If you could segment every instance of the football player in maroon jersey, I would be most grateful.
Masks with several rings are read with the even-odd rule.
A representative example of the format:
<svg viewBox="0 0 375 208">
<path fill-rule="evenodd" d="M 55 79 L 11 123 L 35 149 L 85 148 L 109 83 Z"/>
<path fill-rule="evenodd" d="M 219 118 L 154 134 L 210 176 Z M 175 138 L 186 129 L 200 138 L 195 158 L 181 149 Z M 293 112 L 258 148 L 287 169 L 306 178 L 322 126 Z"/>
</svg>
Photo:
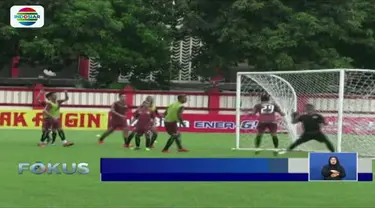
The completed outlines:
<svg viewBox="0 0 375 208">
<path fill-rule="evenodd" d="M 141 136 L 145 135 L 146 139 L 146 151 L 149 151 L 151 147 L 151 135 L 150 133 L 154 125 L 155 113 L 151 109 L 151 103 L 147 102 L 144 102 L 136 111 L 134 114 L 134 119 L 138 120 L 137 121 L 134 131 L 135 133 L 135 141 L 136 145 L 135 150 L 139 150 L 140 148 Z M 130 142 L 130 140 L 127 141 Z"/>
<path fill-rule="evenodd" d="M 53 140 L 53 138 L 57 138 L 56 137 L 57 135 L 56 131 L 52 131 L 52 129 L 48 129 L 48 132 L 45 132 L 43 128 L 45 126 L 44 124 L 45 120 L 43 118 L 42 132 L 42 136 L 41 140 L 46 140 L 46 143 L 51 143 L 49 142 L 56 140 L 56 139 Z M 45 100 L 50 98 L 46 96 L 45 95 L 45 91 L 42 89 L 41 89 L 36 98 L 37 101 L 41 106 L 44 109 L 47 105 L 46 101 L 42 101 L 41 98 L 43 96 L 45 96 Z M 51 131 L 53 133 L 52 138 L 51 140 Z"/>
<path fill-rule="evenodd" d="M 103 144 L 104 143 L 104 139 L 111 134 L 118 128 L 122 130 L 123 132 L 124 142 L 124 146 L 126 146 L 126 144 L 129 128 L 128 130 L 128 125 L 126 117 L 126 113 L 128 109 L 128 107 L 126 103 L 126 96 L 120 92 L 119 96 L 119 100 L 113 103 L 111 107 L 111 115 L 110 126 L 107 130 L 107 131 L 103 133 L 98 140 L 99 144 Z"/>
<path fill-rule="evenodd" d="M 253 109 L 253 113 L 254 115 L 258 114 L 259 116 L 259 122 L 257 128 L 257 133 L 255 141 L 255 147 L 259 149 L 263 135 L 267 129 L 268 129 L 272 137 L 272 139 L 275 149 L 277 149 L 279 145 L 279 142 L 277 134 L 278 125 L 277 124 L 277 118 L 276 114 L 278 114 L 282 116 L 285 116 L 284 112 L 282 112 L 281 108 L 276 104 L 270 101 L 270 96 L 266 94 L 265 94 L 261 96 L 261 103 L 255 105 Z M 259 154 L 260 150 L 256 150 L 256 154 Z M 277 151 L 275 151 L 275 155 L 277 155 Z"/>
</svg>

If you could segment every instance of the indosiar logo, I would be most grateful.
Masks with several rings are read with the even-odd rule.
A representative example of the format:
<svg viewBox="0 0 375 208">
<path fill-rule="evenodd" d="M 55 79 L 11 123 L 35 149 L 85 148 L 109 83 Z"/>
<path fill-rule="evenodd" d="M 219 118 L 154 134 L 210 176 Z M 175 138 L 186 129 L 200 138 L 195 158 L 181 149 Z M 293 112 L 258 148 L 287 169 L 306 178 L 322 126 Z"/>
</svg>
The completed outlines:
<svg viewBox="0 0 375 208">
<path fill-rule="evenodd" d="M 10 25 L 15 28 L 40 28 L 44 26 L 44 10 L 43 6 L 37 5 L 15 5 L 11 7 L 10 12 Z"/>
<path fill-rule="evenodd" d="M 79 174 L 83 175 L 85 174 L 89 174 L 90 170 L 88 166 L 88 163 L 75 163 L 77 162 L 69 163 L 50 163 L 36 162 L 34 163 L 19 163 L 18 166 L 18 174 L 24 174 L 24 172 L 29 172 L 36 175 L 47 174 L 51 175 L 55 174 L 59 175 L 64 174 L 68 175 Z"/>
</svg>

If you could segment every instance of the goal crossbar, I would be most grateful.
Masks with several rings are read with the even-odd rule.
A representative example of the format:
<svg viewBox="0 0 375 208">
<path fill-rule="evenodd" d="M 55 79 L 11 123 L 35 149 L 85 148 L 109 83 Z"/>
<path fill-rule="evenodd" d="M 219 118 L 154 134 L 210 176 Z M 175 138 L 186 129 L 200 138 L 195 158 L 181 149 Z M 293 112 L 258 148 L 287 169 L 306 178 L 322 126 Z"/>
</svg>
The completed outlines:
<svg viewBox="0 0 375 208">
<path fill-rule="evenodd" d="M 370 72 L 374 73 L 375 71 L 375 70 L 367 69 L 347 69 L 344 68 L 340 69 L 328 69 L 312 70 L 308 70 L 290 71 L 257 71 L 241 72 L 237 72 L 237 75 L 242 75 L 255 74 L 253 75 L 260 74 L 258 75 L 265 74 L 293 74 L 312 73 L 327 73 L 344 71 L 361 72 Z"/>
</svg>

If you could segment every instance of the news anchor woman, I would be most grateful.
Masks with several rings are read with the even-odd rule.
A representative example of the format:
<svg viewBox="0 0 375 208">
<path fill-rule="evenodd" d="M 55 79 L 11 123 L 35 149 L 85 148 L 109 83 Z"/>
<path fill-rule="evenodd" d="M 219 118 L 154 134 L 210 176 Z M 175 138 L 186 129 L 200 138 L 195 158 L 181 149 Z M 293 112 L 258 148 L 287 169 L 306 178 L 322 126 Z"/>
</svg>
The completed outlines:
<svg viewBox="0 0 375 208">
<path fill-rule="evenodd" d="M 333 156 L 329 158 L 328 164 L 323 167 L 321 173 L 324 178 L 324 180 L 341 180 L 346 177 L 346 173 L 344 167 L 340 165 L 340 163 L 337 157 Z"/>
</svg>

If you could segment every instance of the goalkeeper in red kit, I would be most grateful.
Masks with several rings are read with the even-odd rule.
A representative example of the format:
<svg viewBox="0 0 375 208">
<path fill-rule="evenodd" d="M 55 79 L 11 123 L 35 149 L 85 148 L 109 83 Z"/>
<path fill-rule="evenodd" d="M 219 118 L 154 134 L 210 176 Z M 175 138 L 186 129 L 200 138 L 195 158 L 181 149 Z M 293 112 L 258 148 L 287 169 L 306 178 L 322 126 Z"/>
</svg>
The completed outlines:
<svg viewBox="0 0 375 208">
<path fill-rule="evenodd" d="M 279 146 L 279 140 L 277 134 L 278 127 L 276 118 L 276 114 L 278 114 L 282 116 L 285 116 L 281 109 L 277 104 L 270 102 L 270 98 L 269 95 L 262 95 L 261 98 L 261 103 L 258 104 L 254 106 L 253 110 L 253 114 L 259 114 L 259 122 L 257 128 L 258 133 L 257 133 L 255 141 L 255 148 L 259 148 L 261 143 L 262 137 L 266 130 L 269 130 L 270 134 L 271 134 L 273 143 L 276 150 Z M 257 150 L 255 154 L 259 154 L 260 150 Z M 277 151 L 275 150 L 274 154 L 277 155 Z"/>
</svg>

